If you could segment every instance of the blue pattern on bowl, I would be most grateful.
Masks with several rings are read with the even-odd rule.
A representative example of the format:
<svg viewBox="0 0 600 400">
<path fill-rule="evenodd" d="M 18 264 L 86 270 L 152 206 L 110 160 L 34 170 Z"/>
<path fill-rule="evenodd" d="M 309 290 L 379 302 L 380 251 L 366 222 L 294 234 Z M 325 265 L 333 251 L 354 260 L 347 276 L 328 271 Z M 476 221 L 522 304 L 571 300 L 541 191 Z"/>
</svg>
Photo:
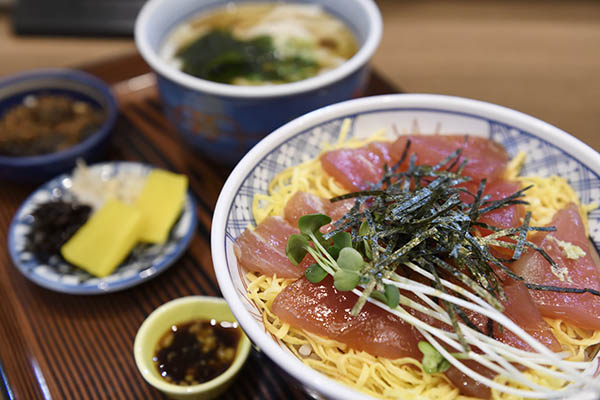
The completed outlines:
<svg viewBox="0 0 600 400">
<path fill-rule="evenodd" d="M 41 286 L 55 291 L 74 294 L 101 294 L 126 289 L 153 278 L 171 266 L 184 252 L 193 236 L 197 222 L 195 203 L 190 193 L 187 194 L 183 211 L 171 230 L 169 237 L 165 243 L 156 245 L 138 244 L 124 262 L 120 264 L 112 274 L 103 278 L 98 278 L 57 258 L 46 264 L 41 264 L 32 253 L 25 249 L 26 235 L 30 232 L 33 219 L 31 213 L 38 205 L 51 200 L 66 199 L 73 196 L 69 191 L 71 180 L 70 174 L 63 174 L 43 185 L 29 196 L 17 212 L 10 225 L 8 236 L 8 248 L 14 264 L 24 276 Z M 102 171 L 102 177 L 109 178 L 123 171 L 143 177 L 154 168 L 144 164 L 129 162 L 111 162 L 90 166 L 91 170 Z"/>
<path fill-rule="evenodd" d="M 259 101 L 254 98 L 236 98 L 199 93 L 177 84 L 161 75 L 157 74 L 157 82 L 167 116 L 187 144 L 220 164 L 233 165 L 265 135 L 300 115 L 327 105 L 350 98 L 363 92 L 367 82 L 367 67 L 363 67 L 345 78 L 331 85 L 296 95 L 267 98 Z"/>
</svg>

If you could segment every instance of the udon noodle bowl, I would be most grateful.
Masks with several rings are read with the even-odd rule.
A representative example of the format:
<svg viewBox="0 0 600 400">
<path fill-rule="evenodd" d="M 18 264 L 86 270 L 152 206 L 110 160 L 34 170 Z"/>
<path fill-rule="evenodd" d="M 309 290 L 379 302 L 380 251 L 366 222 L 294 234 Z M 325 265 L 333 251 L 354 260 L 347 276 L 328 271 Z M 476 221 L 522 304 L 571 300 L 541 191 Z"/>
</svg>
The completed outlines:
<svg viewBox="0 0 600 400">
<path fill-rule="evenodd" d="M 342 21 L 328 13 L 319 4 L 269 3 L 252 3 L 231 3 L 224 7 L 197 15 L 172 30 L 165 40 L 160 53 L 162 58 L 182 71 L 200 78 L 222 83 L 241 85 L 255 85 L 276 84 L 296 81 L 320 74 L 337 67 L 353 56 L 359 48 L 353 33 Z"/>
</svg>

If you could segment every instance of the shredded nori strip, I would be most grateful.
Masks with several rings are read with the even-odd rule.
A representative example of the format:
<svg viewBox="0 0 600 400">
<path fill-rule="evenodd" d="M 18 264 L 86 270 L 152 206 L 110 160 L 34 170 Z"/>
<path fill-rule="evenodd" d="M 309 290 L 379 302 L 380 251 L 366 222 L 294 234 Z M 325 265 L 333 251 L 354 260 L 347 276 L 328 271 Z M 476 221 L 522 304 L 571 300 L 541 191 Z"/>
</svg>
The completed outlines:
<svg viewBox="0 0 600 400">
<path fill-rule="evenodd" d="M 457 150 L 434 166 L 416 165 L 416 154 L 409 155 L 410 142 L 408 140 L 400 160 L 391 168 L 384 166 L 384 176 L 368 190 L 354 192 L 332 198 L 331 202 L 355 198 L 355 204 L 347 214 L 333 224 L 334 229 L 323 236 L 328 240 L 340 231 L 351 231 L 354 247 L 361 249 L 368 244 L 372 252 L 367 268 L 363 268 L 361 278 L 364 288 L 352 311 L 356 316 L 374 290 L 381 290 L 384 278 L 392 276 L 406 262 L 412 262 L 434 275 L 433 287 L 445 293 L 446 289 L 441 283 L 438 271 L 451 275 L 499 311 L 504 311 L 501 301 L 505 299 L 500 271 L 514 279 L 523 281 L 522 277 L 511 271 L 504 263 L 519 259 L 527 248 L 539 252 L 550 264 L 554 272 L 558 270 L 558 266 L 542 248 L 527 240 L 527 233 L 533 231 L 555 231 L 553 227 L 530 227 L 531 214 L 527 213 L 521 226 L 503 229 L 480 222 L 479 218 L 485 213 L 515 204 L 528 204 L 521 199 L 530 186 L 520 190 L 500 200 L 492 200 L 483 195 L 487 180 L 482 180 L 475 194 L 458 185 L 472 180 L 461 173 L 468 160 L 461 160 L 462 149 Z M 478 330 L 458 306 L 446 301 L 441 301 L 460 340 L 466 351 L 468 347 L 457 322 L 459 317 L 467 326 Z M 568 288 L 525 283 L 529 289 L 560 292 L 600 294 L 596 290 Z M 512 250 L 512 256 L 507 260 L 494 255 L 491 245 Z M 464 192 L 474 199 L 471 203 L 465 203 L 459 199 Z M 493 338 L 494 324 L 488 319 L 487 334 Z M 486 236 L 481 236 L 476 228 L 483 228 L 493 232 Z M 408 157 L 408 170 L 399 171 Z"/>
</svg>

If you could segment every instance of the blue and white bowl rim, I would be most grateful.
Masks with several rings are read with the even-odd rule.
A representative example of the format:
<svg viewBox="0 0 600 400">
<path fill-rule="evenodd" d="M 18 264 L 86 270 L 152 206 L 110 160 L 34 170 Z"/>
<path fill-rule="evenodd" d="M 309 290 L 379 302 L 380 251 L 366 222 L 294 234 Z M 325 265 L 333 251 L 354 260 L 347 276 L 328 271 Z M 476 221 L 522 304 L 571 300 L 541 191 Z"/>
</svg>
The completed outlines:
<svg viewBox="0 0 600 400">
<path fill-rule="evenodd" d="M 264 178 L 268 180 L 284 168 L 273 163 L 274 155 L 281 151 L 281 147 L 300 136 L 309 134 L 314 128 L 347 118 L 355 119 L 366 114 L 391 111 L 426 112 L 449 116 L 457 116 L 481 120 L 489 124 L 541 142 L 557 151 L 564 158 L 577 163 L 585 169 L 588 178 L 587 187 L 594 192 L 585 201 L 600 201 L 600 154 L 576 138 L 550 124 L 528 115 L 508 108 L 480 101 L 451 96 L 424 94 L 400 94 L 378 96 L 346 101 L 319 109 L 296 119 L 273 132 L 256 145 L 238 164 L 230 175 L 221 192 L 214 212 L 211 237 L 211 249 L 217 279 L 222 292 L 236 318 L 250 338 L 276 363 L 307 386 L 332 399 L 370 399 L 370 397 L 355 391 L 312 369 L 281 348 L 265 331 L 264 327 L 253 317 L 242 300 L 243 290 L 234 285 L 233 271 L 237 269 L 237 264 L 231 250 L 231 242 L 243 229 L 244 225 L 233 220 L 234 202 L 241 196 L 251 197 L 253 188 L 244 185 L 262 165 L 269 164 L 273 171 Z M 597 247 L 600 243 L 600 211 L 596 210 L 590 216 L 591 235 Z"/>
</svg>

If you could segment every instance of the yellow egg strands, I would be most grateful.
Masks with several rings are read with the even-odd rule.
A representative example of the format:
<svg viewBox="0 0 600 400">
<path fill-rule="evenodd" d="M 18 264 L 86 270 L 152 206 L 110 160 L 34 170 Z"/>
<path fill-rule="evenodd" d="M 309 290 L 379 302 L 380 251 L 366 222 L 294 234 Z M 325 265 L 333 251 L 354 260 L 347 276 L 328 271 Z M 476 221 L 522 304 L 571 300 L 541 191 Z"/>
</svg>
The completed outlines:
<svg viewBox="0 0 600 400">
<path fill-rule="evenodd" d="M 543 177 L 535 176 L 518 176 L 526 159 L 526 154 L 523 152 L 519 152 L 516 157 L 511 160 L 507 167 L 505 174 L 505 179 L 521 181 L 523 187 L 533 185 L 533 187 L 526 191 L 523 199 L 530 204 L 525 208 L 532 213 L 531 221 L 531 225 L 543 226 L 551 223 L 552 218 L 556 211 L 562 209 L 572 202 L 577 205 L 586 229 L 586 235 L 588 232 L 588 221 L 587 214 L 599 206 L 595 203 L 585 205 L 581 204 L 577 195 L 566 179 L 558 176 Z"/>
<path fill-rule="evenodd" d="M 266 330 L 307 365 L 359 391 L 379 399 L 449 399 L 464 400 L 473 398 L 460 395 L 458 391 L 443 374 L 430 375 L 424 372 L 420 362 L 410 358 L 392 360 L 373 356 L 365 352 L 354 350 L 334 340 L 320 337 L 282 322 L 271 310 L 273 300 L 292 280 L 247 273 L 246 277 L 249 282 L 248 295 L 261 312 Z M 267 194 L 258 194 L 254 197 L 252 209 L 257 224 L 268 216 L 282 215 L 285 205 L 290 197 L 298 191 L 308 192 L 324 198 L 330 198 L 348 192 L 323 170 L 318 157 L 279 173 L 270 183 Z M 553 214 L 571 202 L 578 204 L 584 222 L 587 228 L 587 213 L 596 205 L 581 205 L 574 191 L 563 178 L 519 177 L 519 173 L 524 161 L 524 154 L 520 153 L 507 167 L 505 178 L 521 181 L 524 186 L 532 184 L 537 185 L 528 191 L 525 200 L 530 202 L 529 209 L 532 213 L 532 225 L 544 225 L 550 222 Z M 569 360 L 582 361 L 589 358 L 590 349 L 600 342 L 600 331 L 590 331 L 579 329 L 560 320 L 546 319 L 557 339 L 570 354 Z M 366 139 L 354 138 L 346 139 L 351 124 L 348 120 L 343 123 L 338 140 L 334 145 L 324 143 L 323 152 L 338 148 L 356 148 L 373 141 L 386 139 L 383 130 Z M 530 379 L 544 386 L 557 389 L 567 384 L 534 371 L 526 371 Z M 492 398 L 499 400 L 515 399 L 515 397 L 492 389 Z M 496 381 L 518 387 L 506 378 L 498 375 Z"/>
<path fill-rule="evenodd" d="M 309 192 L 324 198 L 331 198 L 348 192 L 322 169 L 319 157 L 287 169 L 278 174 L 270 183 L 267 194 L 256 194 L 253 199 L 252 210 L 257 225 L 268 216 L 282 215 L 286 203 L 293 194 L 299 191 Z M 385 131 L 381 130 L 367 138 L 346 138 L 350 128 L 350 120 L 344 120 L 336 144 L 322 143 L 323 153 L 338 148 L 356 148 L 377 140 L 385 140 Z"/>
<path fill-rule="evenodd" d="M 270 309 L 277 294 L 293 281 L 280 278 L 249 273 L 245 276 L 250 282 L 248 289 L 249 298 L 253 300 L 263 317 L 263 322 L 267 331 L 307 365 L 351 387 L 376 398 L 387 399 L 421 399 L 425 398 L 450 400 L 457 399 L 469 399 L 469 397 L 460 396 L 457 389 L 441 374 L 431 375 L 424 372 L 419 361 L 409 358 L 404 358 L 392 360 L 373 356 L 365 352 L 352 349 L 342 343 L 315 335 L 282 322 Z M 309 349 L 308 353 L 303 349 Z"/>
</svg>

